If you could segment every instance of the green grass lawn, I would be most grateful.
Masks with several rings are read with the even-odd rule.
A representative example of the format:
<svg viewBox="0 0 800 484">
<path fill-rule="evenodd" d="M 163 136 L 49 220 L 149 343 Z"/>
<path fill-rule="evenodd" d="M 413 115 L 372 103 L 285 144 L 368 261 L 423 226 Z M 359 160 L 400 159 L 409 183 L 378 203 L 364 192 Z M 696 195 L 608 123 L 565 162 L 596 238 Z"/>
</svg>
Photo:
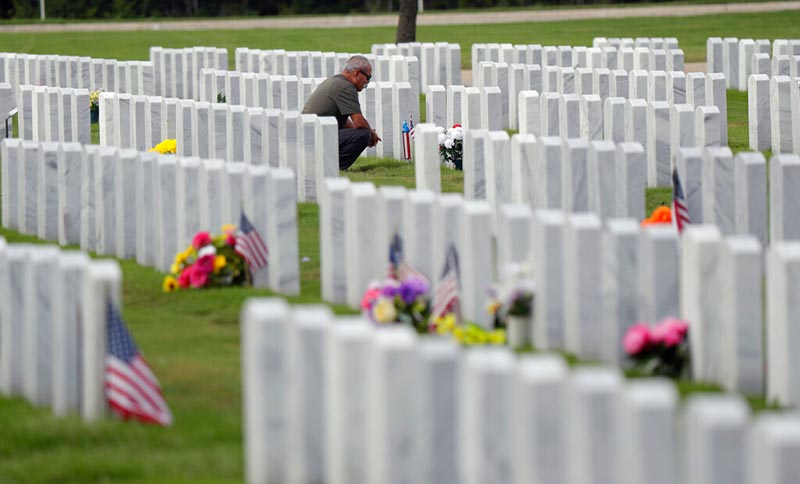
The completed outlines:
<svg viewBox="0 0 800 484">
<path fill-rule="evenodd" d="M 109 421 L 87 426 L 74 417 L 55 419 L 47 409 L 35 409 L 20 399 L 0 399 L 0 482 L 151 482 L 155 483 L 208 482 L 239 482 L 243 481 L 241 401 L 238 314 L 246 297 L 270 295 L 265 291 L 243 288 L 166 294 L 161 291 L 162 273 L 123 260 L 123 315 L 159 378 L 176 419 L 175 427 L 164 429 Z M 699 59 L 707 35 L 737 35 L 741 37 L 788 37 L 796 33 L 799 12 L 781 14 L 736 16 L 729 15 L 684 19 L 638 19 L 630 21 L 565 22 L 549 24 L 420 28 L 420 39 L 457 41 L 468 54 L 470 42 L 503 41 L 516 43 L 585 44 L 594 36 L 678 36 L 682 46 Z M 76 54 L 127 59 L 146 57 L 148 45 L 180 46 L 197 45 L 276 47 L 303 49 L 368 50 L 370 43 L 392 41 L 393 29 L 355 29 L 357 33 L 330 30 L 195 32 L 140 32 L 105 34 L 1 34 L 0 39 L 6 51 Z M 320 303 L 318 209 L 314 204 L 298 205 L 299 253 L 309 261 L 301 263 L 301 296 L 288 299 L 293 303 Z M 359 181 L 369 180 L 381 185 L 415 185 L 412 165 L 378 158 L 359 161 L 346 176 Z M 728 92 L 730 140 L 735 152 L 746 148 L 746 94 Z M 670 189 L 649 189 L 646 198 L 648 214 L 657 204 L 670 202 Z M 443 189 L 461 193 L 464 180 L 459 172 L 443 171 Z M 697 383 L 678 382 L 682 394 L 717 388 Z M 39 241 L 0 228 L 0 234 L 10 242 Z M 763 399 L 755 398 L 750 401 L 756 409 L 765 407 Z M 335 307 L 337 313 L 352 313 L 345 308 Z"/>
<path fill-rule="evenodd" d="M 736 14 L 672 18 L 607 19 L 490 25 L 419 26 L 416 40 L 457 42 L 462 46 L 462 67 L 470 69 L 471 44 L 488 42 L 535 43 L 547 45 L 590 45 L 593 37 L 677 37 L 688 62 L 705 61 L 706 38 L 712 36 L 750 38 L 793 38 L 797 36 L 800 11 Z M 233 49 L 242 46 L 253 48 L 283 48 L 289 50 L 313 50 L 345 52 L 366 52 L 375 43 L 395 42 L 395 29 L 387 26 L 349 29 L 263 29 L 228 31 L 154 31 L 99 33 L 85 32 L 35 33 L 0 33 L 0 43 L 4 51 L 43 54 L 83 55 L 124 60 L 146 60 L 149 55 L 149 47 L 155 45 L 174 48 L 201 45 L 224 47 L 230 50 L 230 61 L 233 65 Z"/>
</svg>

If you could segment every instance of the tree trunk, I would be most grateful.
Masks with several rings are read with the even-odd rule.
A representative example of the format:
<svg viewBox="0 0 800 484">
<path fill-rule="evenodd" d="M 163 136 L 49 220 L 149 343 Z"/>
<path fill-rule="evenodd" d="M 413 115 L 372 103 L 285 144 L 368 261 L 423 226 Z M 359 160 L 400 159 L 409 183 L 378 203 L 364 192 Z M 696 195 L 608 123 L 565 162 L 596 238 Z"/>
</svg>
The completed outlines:
<svg viewBox="0 0 800 484">
<path fill-rule="evenodd" d="M 418 8 L 418 0 L 399 0 L 399 14 L 396 41 L 397 43 L 406 42 L 414 42 L 416 38 L 416 20 Z"/>
</svg>

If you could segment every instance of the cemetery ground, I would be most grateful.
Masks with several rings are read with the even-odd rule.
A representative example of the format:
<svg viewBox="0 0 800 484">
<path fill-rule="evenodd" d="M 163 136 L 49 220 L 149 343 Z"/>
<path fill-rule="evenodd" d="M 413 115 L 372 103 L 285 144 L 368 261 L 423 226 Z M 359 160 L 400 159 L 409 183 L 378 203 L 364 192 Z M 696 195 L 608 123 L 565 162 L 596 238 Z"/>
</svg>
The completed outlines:
<svg viewBox="0 0 800 484">
<path fill-rule="evenodd" d="M 174 427 L 162 428 L 106 421 L 87 426 L 78 417 L 56 418 L 48 410 L 34 408 L 19 398 L 0 400 L 0 482 L 241 482 L 243 473 L 239 311 L 245 298 L 269 295 L 264 290 L 233 288 L 163 293 L 161 286 L 163 274 L 129 260 L 120 260 L 123 273 L 123 314 L 136 340 L 158 376 L 175 417 Z M 720 15 L 711 17 L 561 22 L 542 24 L 428 27 L 419 29 L 419 39 L 459 42 L 467 56 L 472 42 L 499 42 L 586 45 L 593 36 L 677 36 L 689 62 L 703 59 L 707 36 L 788 37 L 796 34 L 800 11 L 775 14 Z M 139 32 L 104 34 L 79 33 L 0 35 L 4 50 L 37 53 L 86 55 L 123 59 L 145 58 L 150 44 L 175 47 L 203 44 L 224 47 L 280 47 L 290 49 L 322 49 L 335 47 L 339 51 L 367 51 L 372 43 L 393 41 L 394 30 L 389 28 L 364 28 L 345 34 L 340 30 L 170 32 Z M 301 296 L 289 298 L 290 303 L 320 303 L 318 206 L 300 203 L 298 211 L 299 252 L 301 259 Z M 414 186 L 414 167 L 395 160 L 361 159 L 346 176 L 356 180 L 370 180 L 376 184 Z M 747 93 L 728 92 L 729 139 L 733 152 L 747 150 Z M 657 205 L 670 202 L 670 189 L 648 189 L 646 200 L 648 215 Z M 442 184 L 444 191 L 463 192 L 461 173 L 444 170 Z M 698 383 L 677 382 L 681 394 L 716 388 Z M 0 234 L 10 242 L 41 242 L 0 228 Z M 767 406 L 763 399 L 749 399 L 755 410 Z M 333 307 L 337 314 L 352 313 L 345 307 Z M 96 125 L 92 141 L 97 142 Z"/>
</svg>

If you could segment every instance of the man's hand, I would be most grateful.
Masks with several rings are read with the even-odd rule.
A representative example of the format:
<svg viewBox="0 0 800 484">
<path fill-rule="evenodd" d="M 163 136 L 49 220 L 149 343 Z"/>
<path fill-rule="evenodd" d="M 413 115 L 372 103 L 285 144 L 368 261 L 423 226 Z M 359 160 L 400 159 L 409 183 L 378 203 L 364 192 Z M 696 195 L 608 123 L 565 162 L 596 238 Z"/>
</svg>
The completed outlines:
<svg viewBox="0 0 800 484">
<path fill-rule="evenodd" d="M 371 139 L 369 145 L 369 147 L 374 147 L 378 142 L 383 140 L 378 136 L 378 135 L 375 130 L 371 130 Z"/>
</svg>

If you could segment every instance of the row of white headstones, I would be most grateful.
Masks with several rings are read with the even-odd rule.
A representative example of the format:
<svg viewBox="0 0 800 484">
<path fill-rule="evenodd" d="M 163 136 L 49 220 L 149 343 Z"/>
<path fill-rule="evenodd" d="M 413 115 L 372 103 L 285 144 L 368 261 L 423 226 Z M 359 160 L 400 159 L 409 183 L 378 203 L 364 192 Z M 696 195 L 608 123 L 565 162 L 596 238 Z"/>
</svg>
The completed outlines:
<svg viewBox="0 0 800 484">
<path fill-rule="evenodd" d="M 625 380 L 618 369 L 604 366 L 569 368 L 560 356 L 544 354 L 517 356 L 508 348 L 477 348 L 461 351 L 453 341 L 430 336 L 420 338 L 406 326 L 376 327 L 357 317 L 334 317 L 328 308 L 317 306 L 290 306 L 280 299 L 249 299 L 241 315 L 246 482 L 256 484 L 292 482 L 341 484 L 409 482 L 442 484 L 495 482 L 634 483 L 672 484 L 676 482 L 773 484 L 794 482 L 800 439 L 800 421 L 795 414 L 766 414 L 752 419 L 745 400 L 735 395 L 697 395 L 681 405 L 674 383 L 661 379 Z M 799 273 L 797 245 L 791 249 L 791 273 Z M 788 263 L 778 248 L 770 255 L 771 262 Z"/>
<path fill-rule="evenodd" d="M 105 416 L 107 407 L 104 394 L 104 372 L 107 343 L 106 330 L 108 300 L 119 304 L 121 292 L 121 273 L 118 263 L 112 260 L 90 260 L 85 252 L 60 250 L 56 247 L 25 244 L 9 244 L 0 236 L 0 364 L 0 393 L 6 397 L 21 396 L 35 406 L 50 407 L 56 415 L 79 414 L 85 421 L 95 421 Z"/>
<path fill-rule="evenodd" d="M 760 338 L 763 307 L 768 307 L 768 330 L 770 359 L 789 350 L 781 335 L 800 322 L 785 310 L 790 307 L 796 284 L 780 275 L 798 261 L 781 247 L 797 247 L 800 226 L 782 209 L 800 201 L 798 190 L 786 186 L 800 176 L 800 157 L 783 155 L 772 159 L 771 227 L 774 235 L 770 251 L 787 260 L 771 267 L 768 276 L 769 305 L 764 303 L 760 286 L 764 270 L 761 242 L 744 227 L 726 233 L 712 223 L 691 225 L 679 246 L 679 236 L 673 225 L 639 228 L 639 218 L 602 217 L 590 212 L 572 212 L 550 209 L 533 209 L 525 203 L 503 204 L 496 214 L 487 201 L 465 200 L 459 195 L 392 187 L 375 188 L 371 183 L 352 183 L 346 179 L 326 180 L 326 193 L 320 207 L 320 239 L 322 299 L 358 308 L 363 293 L 371 281 L 382 278 L 388 263 L 388 244 L 395 232 L 403 236 L 406 260 L 436 285 L 442 268 L 446 248 L 453 243 L 461 259 L 460 290 L 464 318 L 487 327 L 492 323 L 485 311 L 486 292 L 493 280 L 504 284 L 509 264 L 529 264 L 536 284 L 536 301 L 532 332 L 536 347 L 571 351 L 583 359 L 622 363 L 621 335 L 636 321 L 655 323 L 666 317 L 681 316 L 690 321 L 695 377 L 749 393 L 763 394 L 765 376 Z M 722 149 L 706 154 L 709 164 L 719 164 L 720 186 L 729 178 L 723 167 L 732 160 L 741 179 L 764 177 L 761 188 L 766 189 L 765 159 L 758 153 L 741 153 L 729 160 Z M 786 403 L 800 401 L 800 383 L 779 358 L 768 366 L 772 380 L 769 395 Z M 685 150 L 683 164 L 699 165 L 704 161 L 700 150 Z M 767 196 L 758 186 L 746 186 L 740 198 Z M 764 224 L 767 219 L 765 202 L 756 209 L 743 207 Z M 733 197 L 707 208 L 732 211 Z"/>
<path fill-rule="evenodd" d="M 82 249 L 121 258 L 134 258 L 141 264 L 169 272 L 174 256 L 188 246 L 197 232 L 208 231 L 218 234 L 224 224 L 239 225 L 242 209 L 264 239 L 270 251 L 268 268 L 253 274 L 253 285 L 292 295 L 300 292 L 296 196 L 294 173 L 289 169 L 182 157 L 76 143 L 42 143 L 5 138 L 0 145 L 2 164 L 2 214 L 4 227 L 64 245 L 79 244 Z"/>
</svg>

